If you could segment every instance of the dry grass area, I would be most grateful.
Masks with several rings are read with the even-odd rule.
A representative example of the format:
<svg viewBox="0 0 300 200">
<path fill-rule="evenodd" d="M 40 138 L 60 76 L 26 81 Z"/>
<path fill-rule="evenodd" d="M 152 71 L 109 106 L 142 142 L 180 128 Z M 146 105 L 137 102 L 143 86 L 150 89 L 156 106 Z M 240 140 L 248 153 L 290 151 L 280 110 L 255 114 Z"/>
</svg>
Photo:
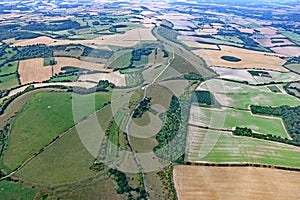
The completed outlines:
<svg viewBox="0 0 300 200">
<path fill-rule="evenodd" d="M 262 199 L 266 200 L 270 199 L 299 199 L 300 195 L 299 191 L 300 185 L 300 172 L 288 171 L 275 169 L 263 168 L 239 167 L 217 167 L 195 166 L 178 166 L 180 165 L 174 167 L 173 176 L 178 198 L 180 200 L 216 199 L 229 199 L 233 200 L 248 199 Z"/>
<path fill-rule="evenodd" d="M 189 47 L 191 47 L 203 49 L 208 49 L 219 50 L 218 46 L 216 45 L 203 43 L 188 41 L 183 41 L 183 43 L 187 45 Z"/>
<path fill-rule="evenodd" d="M 201 29 L 195 30 L 195 33 L 199 35 L 214 35 L 218 33 L 218 30 L 214 28 L 203 28 L 205 29 Z"/>
<path fill-rule="evenodd" d="M 40 36 L 42 37 L 38 37 L 33 39 L 24 40 L 22 41 L 18 41 L 12 46 L 25 46 L 34 45 L 43 44 L 47 45 L 51 44 L 55 42 L 55 40 L 49 37 L 45 36 Z"/>
<path fill-rule="evenodd" d="M 192 52 L 203 58 L 209 66 L 215 66 L 231 68 L 250 69 L 258 69 L 275 70 L 285 72 L 289 71 L 282 66 L 286 61 L 282 59 L 277 54 L 261 52 L 244 49 L 235 47 L 227 46 L 220 46 L 221 50 L 220 51 L 216 50 L 205 50 L 207 51 L 199 50 L 195 50 Z M 231 56 L 242 59 L 240 62 L 231 62 L 221 59 L 222 56 Z"/>
<path fill-rule="evenodd" d="M 62 71 L 61 68 L 65 66 L 71 66 L 86 69 L 97 71 L 106 72 L 112 72 L 112 69 L 108 69 L 104 68 L 104 64 L 99 64 L 82 61 L 78 59 L 73 58 L 61 57 L 57 57 L 54 59 L 58 62 L 57 63 L 53 68 L 53 74 L 52 71 L 52 67 L 50 66 L 44 66 L 44 59 L 42 58 L 38 58 L 25 60 L 21 60 L 19 64 L 18 72 L 20 76 L 20 81 L 22 85 L 25 84 L 35 82 L 40 82 L 48 80 L 55 74 L 57 74 Z"/>
<path fill-rule="evenodd" d="M 283 47 L 278 47 L 270 48 L 277 53 L 282 54 L 293 57 L 296 56 L 300 56 L 300 47 L 296 46 L 287 46 Z"/>
<path fill-rule="evenodd" d="M 107 80 L 112 83 L 118 86 L 126 86 L 125 76 L 124 74 L 120 74 L 117 70 L 116 72 L 108 73 L 104 73 L 86 74 L 82 75 L 79 77 L 79 81 L 89 81 L 97 83 L 101 80 Z"/>
<path fill-rule="evenodd" d="M 34 82 L 41 82 L 50 79 L 52 76 L 52 67 L 50 66 L 43 66 L 44 62 L 44 59 L 42 58 L 34 58 L 36 59 L 21 60 L 19 63 L 18 74 L 19 72 L 20 78 L 21 85 Z"/>
</svg>

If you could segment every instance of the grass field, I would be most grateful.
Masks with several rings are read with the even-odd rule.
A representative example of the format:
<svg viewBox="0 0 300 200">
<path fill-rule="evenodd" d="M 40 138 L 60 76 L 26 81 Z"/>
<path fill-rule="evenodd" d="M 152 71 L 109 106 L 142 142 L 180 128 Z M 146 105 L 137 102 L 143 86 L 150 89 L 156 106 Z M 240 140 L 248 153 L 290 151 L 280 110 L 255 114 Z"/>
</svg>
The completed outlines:
<svg viewBox="0 0 300 200">
<path fill-rule="evenodd" d="M 113 60 L 107 67 L 110 68 L 114 69 L 117 68 L 125 68 L 129 66 L 130 64 L 131 57 L 132 55 L 131 51 L 127 51 L 129 52 L 124 52 L 124 53 Z"/>
<path fill-rule="evenodd" d="M 224 132 L 202 129 L 190 126 L 188 136 L 187 142 L 186 159 L 191 162 L 208 162 L 225 163 L 246 162 L 264 164 L 287 166 L 300 168 L 300 162 L 299 158 L 300 152 L 300 147 L 292 146 L 285 144 L 245 137 L 238 137 Z"/>
<path fill-rule="evenodd" d="M 70 75 L 72 76 L 58 77 L 52 78 L 48 81 L 51 82 L 64 82 L 69 81 L 67 82 L 72 82 L 76 81 L 77 77 L 76 75 Z"/>
<path fill-rule="evenodd" d="M 11 169 L 15 168 L 40 149 L 47 145 L 54 138 L 74 125 L 74 120 L 79 121 L 84 117 L 94 112 L 94 106 L 89 103 L 91 99 L 95 98 L 95 109 L 99 109 L 104 103 L 110 101 L 110 93 L 96 93 L 96 95 L 77 95 L 73 96 L 76 100 L 77 104 L 73 104 L 73 106 L 82 106 L 83 109 L 72 109 L 72 98 L 72 93 L 63 93 L 53 92 L 47 93 L 43 92 L 34 95 L 25 109 L 17 118 L 13 124 L 9 140 L 9 146 L 7 150 L 4 154 L 4 165 Z"/>
<path fill-rule="evenodd" d="M 36 191 L 32 189 L 22 186 L 22 185 L 11 182 L 6 181 L 4 180 L 5 181 L 0 181 L 0 198 L 4 200 L 4 199 L 7 200 L 26 199 L 34 199 L 35 195 L 36 195 Z"/>
<path fill-rule="evenodd" d="M 300 64 L 288 64 L 290 65 L 286 65 L 285 67 L 293 71 L 300 73 Z"/>
<path fill-rule="evenodd" d="M 287 94 L 268 92 L 258 92 L 256 93 L 233 93 L 221 94 L 215 93 L 214 95 L 216 99 L 220 104 L 224 106 L 228 106 L 236 108 L 247 108 L 251 105 L 272 106 L 281 106 L 285 105 L 292 106 L 296 106 L 300 105 L 300 103 L 299 99 L 293 96 Z"/>
<path fill-rule="evenodd" d="M 273 118 L 261 116 L 257 116 L 251 115 L 251 112 L 231 109 L 224 108 L 222 109 L 201 107 L 193 105 L 191 108 L 190 120 L 190 124 L 198 125 L 203 126 L 207 126 L 211 128 L 219 128 L 232 129 L 235 127 L 246 127 L 250 128 L 254 131 L 259 133 L 276 135 L 285 138 L 287 137 L 287 134 L 283 124 L 280 118 Z"/>
<path fill-rule="evenodd" d="M 247 199 L 265 199 L 269 200 L 274 199 L 290 199 L 295 200 L 300 198 L 299 191 L 300 184 L 299 177 L 300 173 L 298 172 L 289 171 L 274 169 L 243 167 L 217 167 L 195 166 L 189 166 L 177 165 L 173 169 L 175 186 L 179 200 L 194 200 L 199 199 L 199 196 L 204 199 L 230 199 L 234 200 Z"/>
<path fill-rule="evenodd" d="M 18 61 L 14 61 L 14 62 L 7 63 L 3 66 L 0 68 L 0 75 L 10 74 L 11 73 L 15 73 L 17 70 L 19 62 Z M 8 66 L 11 64 L 13 66 Z"/>
<path fill-rule="evenodd" d="M 11 74 L 13 75 L 3 76 L 5 77 L 0 77 L 0 90 L 10 89 L 15 87 L 19 86 L 19 81 L 16 74 Z"/>
</svg>

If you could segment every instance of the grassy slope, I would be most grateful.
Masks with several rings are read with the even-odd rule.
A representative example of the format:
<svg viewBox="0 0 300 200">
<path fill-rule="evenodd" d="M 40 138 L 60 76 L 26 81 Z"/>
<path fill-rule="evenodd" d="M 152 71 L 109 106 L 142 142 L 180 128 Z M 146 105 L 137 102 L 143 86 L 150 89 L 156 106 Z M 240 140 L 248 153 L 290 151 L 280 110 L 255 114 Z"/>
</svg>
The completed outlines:
<svg viewBox="0 0 300 200">
<path fill-rule="evenodd" d="M 8 76 L 2 77 L 0 77 L 0 90 L 10 89 L 15 87 L 19 85 L 19 82 L 17 77 L 16 74 L 13 74 Z"/>
<path fill-rule="evenodd" d="M 243 137 L 238 137 L 222 132 L 194 128 L 189 130 L 189 141 L 194 135 L 194 142 L 189 144 L 189 149 L 191 153 L 187 154 L 188 159 L 195 162 L 199 161 L 220 162 L 249 162 L 265 164 L 279 165 L 295 167 L 300 167 L 299 152 L 300 151 L 299 147 L 291 146 L 283 144 L 276 143 L 269 141 L 255 139 L 251 138 Z M 204 158 L 200 158 L 200 150 L 209 149 L 208 146 L 212 146 L 213 147 Z M 216 141 L 216 145 L 215 143 L 211 141 Z"/>
<path fill-rule="evenodd" d="M 32 189 L 30 189 L 18 184 L 6 181 L 1 181 L 0 184 L 0 199 L 6 200 L 25 199 L 34 199 L 36 192 Z"/>
<path fill-rule="evenodd" d="M 18 116 L 13 125 L 9 140 L 9 146 L 4 155 L 4 164 L 11 169 L 15 168 L 40 149 L 47 145 L 53 139 L 69 128 L 74 125 L 73 114 L 76 114 L 78 121 L 94 111 L 93 105 L 90 105 L 89 98 L 94 98 L 94 95 L 75 95 L 73 98 L 80 98 L 80 106 L 85 109 L 78 109 L 72 110 L 72 93 L 62 93 L 52 92 L 50 93 L 39 93 L 33 96 L 23 112 Z M 96 93 L 96 109 L 98 109 L 106 102 L 110 101 L 110 93 Z"/>
</svg>

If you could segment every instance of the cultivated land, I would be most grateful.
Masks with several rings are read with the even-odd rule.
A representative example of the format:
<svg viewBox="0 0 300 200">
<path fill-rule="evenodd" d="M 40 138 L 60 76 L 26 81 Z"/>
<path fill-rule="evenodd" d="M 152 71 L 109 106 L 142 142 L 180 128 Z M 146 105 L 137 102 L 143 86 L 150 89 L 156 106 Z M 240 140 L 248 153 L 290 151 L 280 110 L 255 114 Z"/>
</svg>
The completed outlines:
<svg viewBox="0 0 300 200">
<path fill-rule="evenodd" d="M 299 199 L 300 197 L 298 191 L 300 185 L 299 176 L 299 172 L 288 171 L 264 168 L 238 167 L 222 167 L 188 166 L 179 165 L 174 167 L 173 176 L 175 186 L 179 200 L 188 200 L 199 199 L 199 197 L 206 199 L 287 199 Z"/>
<path fill-rule="evenodd" d="M 262 116 L 256 116 L 252 115 L 250 111 L 244 111 L 226 108 L 219 109 L 217 108 L 209 108 L 192 105 L 190 112 L 190 118 L 189 123 L 193 125 L 198 126 L 214 128 L 223 129 L 227 129 L 231 130 L 238 126 L 251 128 L 253 131 L 264 134 L 270 134 L 286 138 L 288 137 L 282 121 L 280 118 L 273 118 Z M 268 126 L 265 125 L 268 124 Z"/>
<path fill-rule="evenodd" d="M 295 146 L 287 145 L 282 143 L 278 143 L 265 140 L 261 140 L 252 138 L 232 136 L 231 133 L 226 132 L 203 129 L 192 126 L 189 126 L 187 141 L 185 160 L 194 163 L 203 163 L 207 162 L 216 163 L 252 163 L 290 167 L 294 167 L 299 168 L 300 166 L 299 154 L 300 148 Z"/>
<path fill-rule="evenodd" d="M 288 71 L 281 66 L 286 62 L 283 59 L 279 58 L 279 55 L 274 54 L 248 50 L 240 48 L 233 47 L 220 45 L 221 51 L 217 50 L 209 50 L 205 51 L 199 50 L 192 50 L 195 54 L 201 57 L 206 61 L 209 66 L 216 66 L 232 68 L 237 68 L 244 69 L 242 68 L 253 69 L 258 69 L 275 70 L 284 72 Z M 229 62 L 220 58 L 227 55 L 233 56 L 241 59 L 241 62 Z M 255 57 L 255 60 L 252 58 Z"/>
</svg>

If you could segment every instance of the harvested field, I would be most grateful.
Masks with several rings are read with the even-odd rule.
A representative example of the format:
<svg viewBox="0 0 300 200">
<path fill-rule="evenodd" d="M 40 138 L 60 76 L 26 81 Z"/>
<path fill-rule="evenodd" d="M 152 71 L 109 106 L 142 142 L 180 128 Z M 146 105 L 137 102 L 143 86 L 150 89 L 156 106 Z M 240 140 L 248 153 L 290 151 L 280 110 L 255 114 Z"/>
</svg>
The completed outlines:
<svg viewBox="0 0 300 200">
<path fill-rule="evenodd" d="M 97 71 L 110 72 L 112 72 L 112 69 L 105 69 L 103 64 L 92 63 L 73 58 L 61 57 L 56 57 L 57 64 L 53 66 L 53 74 L 52 71 L 52 67 L 50 66 L 44 66 L 44 59 L 42 58 L 38 58 L 25 60 L 21 60 L 19 63 L 19 67 L 18 72 L 20 74 L 20 78 L 21 84 L 25 84 L 35 82 L 42 82 L 48 80 L 55 74 L 57 74 L 62 71 L 61 68 L 65 66 L 71 66 L 86 69 Z"/>
<path fill-rule="evenodd" d="M 241 167 L 218 167 L 196 166 L 184 166 L 176 165 L 173 171 L 174 182 L 177 194 L 179 200 L 198 200 L 200 197 L 204 199 L 229 199 L 233 200 L 248 199 L 263 199 L 267 200 L 276 199 L 288 199 L 295 200 L 300 198 L 299 192 L 300 182 L 299 178 L 300 174 L 299 172 L 288 171 L 275 169 L 263 168 Z"/>
<path fill-rule="evenodd" d="M 204 29 L 199 29 L 194 32 L 198 35 L 214 35 L 218 33 L 218 30 L 214 28 L 206 28 Z"/>
<path fill-rule="evenodd" d="M 100 73 L 88 74 L 80 75 L 78 80 L 81 81 L 91 81 L 97 83 L 101 80 L 107 80 L 112 83 L 116 85 L 117 86 L 126 86 L 125 77 L 125 75 L 124 74 L 120 74 L 117 70 L 116 72 L 106 73 Z"/>
<path fill-rule="evenodd" d="M 237 29 L 241 32 L 243 33 L 247 33 L 252 34 L 254 31 L 254 29 L 250 28 L 242 28 L 238 27 Z"/>
<path fill-rule="evenodd" d="M 265 38 L 261 38 L 257 39 L 253 39 L 261 45 L 265 47 L 275 47 L 287 45 L 293 45 L 295 44 L 290 41 L 291 40 L 285 39 L 278 39 Z M 283 46 L 282 48 L 284 48 Z"/>
<path fill-rule="evenodd" d="M 217 66 L 230 68 L 251 69 L 260 69 L 275 70 L 284 72 L 289 71 L 282 66 L 286 61 L 280 58 L 278 54 L 267 53 L 249 50 L 244 49 L 235 47 L 227 46 L 221 46 L 221 51 L 215 50 L 205 50 L 207 51 L 199 50 L 192 51 L 197 55 L 205 59 L 205 60 L 209 66 Z M 222 56 L 231 56 L 242 59 L 240 62 L 231 62 L 221 59 Z"/>
<path fill-rule="evenodd" d="M 53 43 L 57 40 L 55 40 L 49 37 L 45 36 L 40 36 L 42 37 L 36 37 L 38 38 L 31 39 L 20 41 L 16 41 L 16 43 L 12 46 L 25 46 L 34 45 L 43 44 L 48 45 Z"/>
<path fill-rule="evenodd" d="M 18 72 L 20 76 L 20 80 L 21 84 L 25 84 L 35 82 L 40 82 L 45 81 L 51 78 L 52 76 L 52 67 L 50 66 L 43 66 L 44 64 L 44 59 L 42 58 L 34 58 L 36 59 L 21 60 L 19 63 L 19 67 Z"/>
<path fill-rule="evenodd" d="M 300 56 L 300 47 L 298 46 L 286 46 L 282 47 L 278 47 L 270 48 L 277 53 L 285 55 L 292 57 L 296 56 Z"/>
<path fill-rule="evenodd" d="M 264 140 L 254 139 L 256 138 L 242 137 L 234 136 L 227 132 L 217 131 L 198 128 L 193 126 L 189 126 L 188 131 L 186 154 L 185 160 L 194 163 L 212 162 L 215 163 L 253 163 L 292 167 L 300 168 L 300 162 L 299 158 L 300 152 L 300 147 Z"/>
<path fill-rule="evenodd" d="M 263 28 L 255 28 L 255 30 L 259 31 L 261 34 L 266 35 L 274 35 L 278 32 L 277 31 L 275 28 L 271 27 L 272 28 L 265 27 Z"/>
<path fill-rule="evenodd" d="M 127 31 L 123 34 L 119 34 L 102 36 L 99 37 L 91 40 L 58 40 L 50 45 L 58 45 L 77 44 L 81 44 L 106 45 L 110 45 L 121 46 L 130 47 L 136 45 L 138 42 L 143 41 L 156 41 L 156 39 L 151 32 L 152 28 L 138 28 Z"/>
<path fill-rule="evenodd" d="M 184 45 L 185 44 L 189 47 L 193 47 L 203 49 L 210 49 L 219 50 L 218 46 L 216 45 L 202 43 L 196 42 L 187 41 L 183 41 Z"/>
</svg>

